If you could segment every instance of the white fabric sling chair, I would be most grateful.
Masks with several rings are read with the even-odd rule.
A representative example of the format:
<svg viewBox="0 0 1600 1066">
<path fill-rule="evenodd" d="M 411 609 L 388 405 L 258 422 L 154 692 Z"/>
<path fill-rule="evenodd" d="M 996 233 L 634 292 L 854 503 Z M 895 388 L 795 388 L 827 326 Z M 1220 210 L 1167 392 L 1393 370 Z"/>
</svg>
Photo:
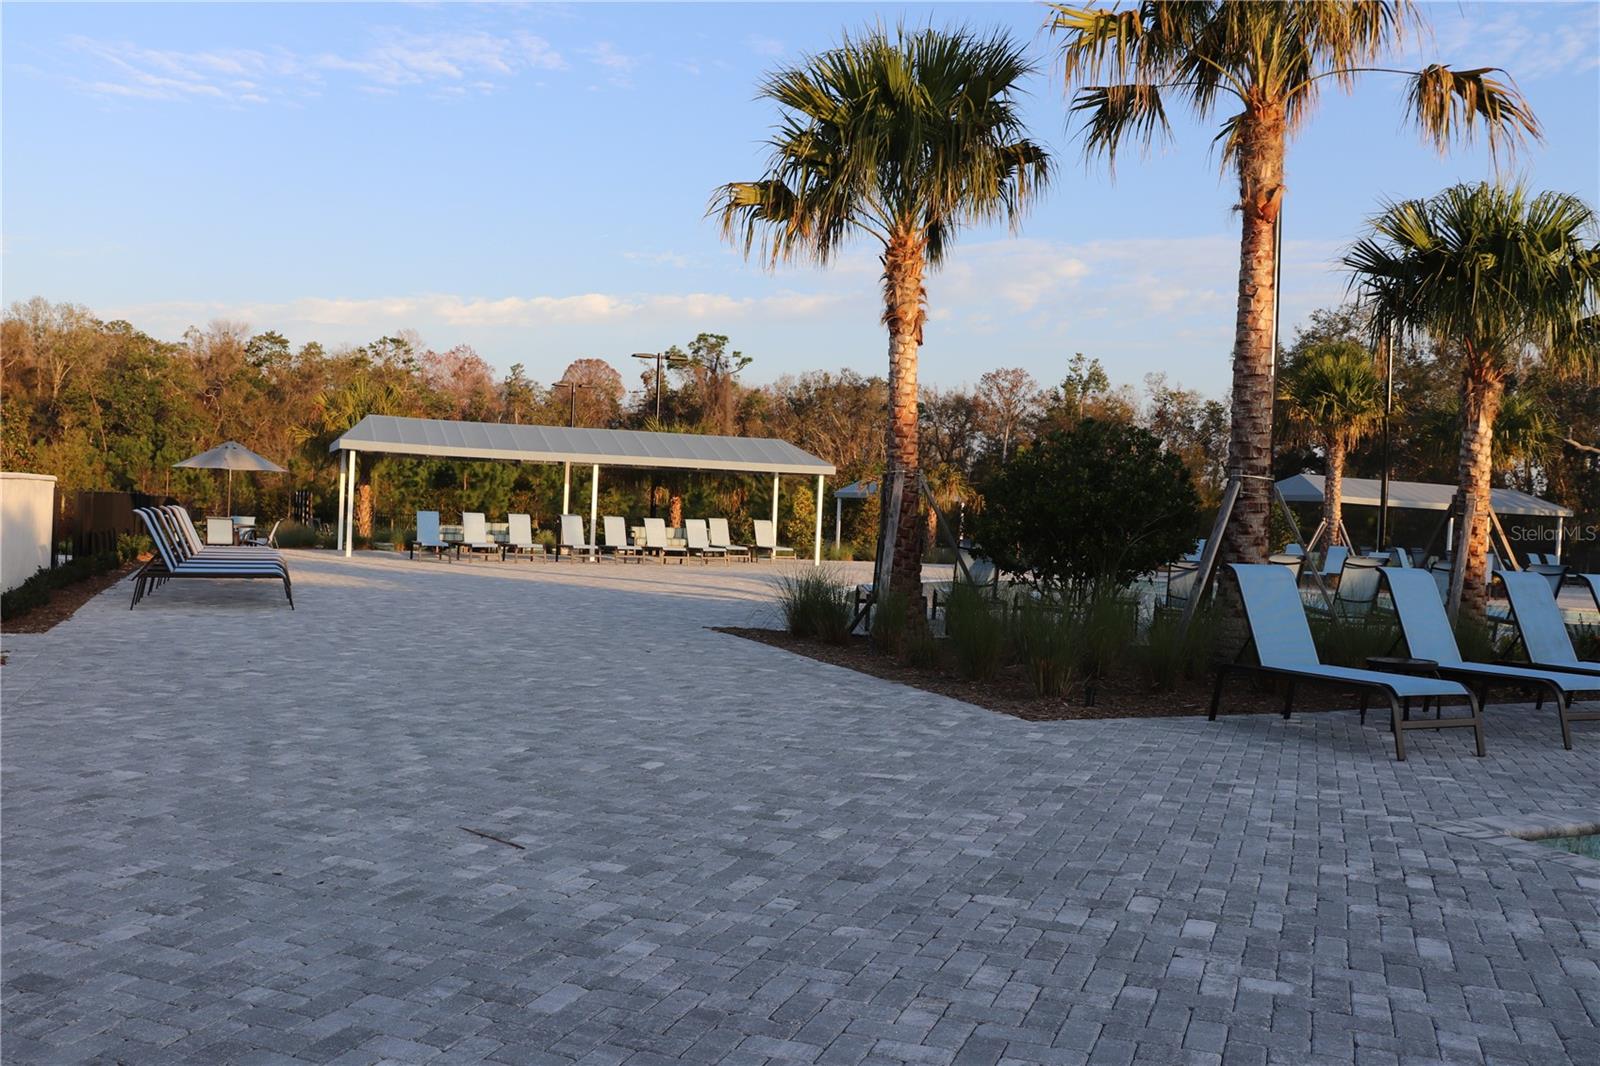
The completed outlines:
<svg viewBox="0 0 1600 1066">
<path fill-rule="evenodd" d="M 560 517 L 560 534 L 558 550 L 558 560 L 561 552 L 570 556 L 597 560 L 599 556 L 599 547 L 586 539 L 584 523 L 581 515 L 565 514 Z"/>
</svg>

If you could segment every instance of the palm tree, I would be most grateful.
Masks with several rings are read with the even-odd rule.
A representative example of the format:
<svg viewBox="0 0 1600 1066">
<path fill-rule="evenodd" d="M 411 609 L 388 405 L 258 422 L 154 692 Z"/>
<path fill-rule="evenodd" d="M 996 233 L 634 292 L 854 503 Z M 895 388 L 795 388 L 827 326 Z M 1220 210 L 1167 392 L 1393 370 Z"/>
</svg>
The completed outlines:
<svg viewBox="0 0 1600 1066">
<path fill-rule="evenodd" d="M 1067 85 L 1076 92 L 1071 110 L 1082 114 L 1086 152 L 1105 155 L 1112 164 L 1121 145 L 1130 140 L 1148 146 L 1168 135 L 1167 94 L 1184 101 L 1201 120 L 1212 119 L 1221 101 L 1239 108 L 1220 123 L 1221 162 L 1237 171 L 1242 231 L 1227 472 L 1241 478 L 1241 492 L 1223 548 L 1226 561 L 1259 562 L 1268 550 L 1272 391 L 1276 340 L 1276 240 L 1284 190 L 1286 143 L 1310 119 L 1322 87 L 1330 81 L 1349 91 L 1360 73 L 1381 72 L 1407 76 L 1409 111 L 1427 137 L 1442 150 L 1455 137 L 1470 140 L 1481 126 L 1491 151 L 1516 146 L 1524 136 L 1538 137 L 1538 123 L 1514 86 L 1491 77 L 1498 68 L 1457 71 L 1437 63 L 1419 71 L 1386 70 L 1367 65 L 1425 24 L 1409 0 L 1358 0 L 1354 2 L 1197 0 L 1190 2 L 1145 1 L 1126 11 L 1055 5 L 1049 28 L 1066 36 L 1061 49 Z"/>
<path fill-rule="evenodd" d="M 1473 518 L 1462 532 L 1455 562 L 1463 590 L 1461 604 L 1473 618 L 1483 618 L 1486 595 L 1486 562 L 1495 425 L 1509 376 L 1535 350 L 1551 372 L 1595 372 L 1600 366 L 1600 349 L 1593 323 L 1600 310 L 1600 248 L 1595 211 L 1575 196 L 1549 192 L 1532 196 L 1522 187 L 1481 184 L 1456 185 L 1428 200 L 1393 203 L 1371 221 L 1372 235 L 1356 244 L 1344 259 L 1363 295 L 1382 316 L 1431 336 L 1442 356 L 1460 368 L 1461 419 L 1456 510 Z"/>
<path fill-rule="evenodd" d="M 1385 382 L 1368 350 L 1353 340 L 1333 340 L 1310 345 L 1282 374 L 1280 398 L 1291 423 L 1323 449 L 1326 460 L 1324 514 L 1329 544 L 1343 544 L 1342 507 L 1342 482 L 1345 460 L 1350 450 L 1380 422 L 1384 412 Z"/>
<path fill-rule="evenodd" d="M 759 94 L 777 103 L 783 114 L 770 140 L 771 158 L 763 178 L 721 186 L 714 195 L 711 211 L 720 217 L 725 237 L 772 263 L 803 258 L 826 264 L 855 236 L 864 235 L 882 245 L 883 321 L 889 333 L 889 409 L 887 451 L 890 474 L 904 473 L 906 492 L 893 542 L 889 585 L 906 590 L 908 609 L 920 618 L 920 525 L 917 362 L 925 318 L 925 273 L 941 265 L 958 230 L 966 223 L 1005 219 L 1014 224 L 1049 177 L 1049 155 L 1027 137 L 1017 101 L 1018 82 L 1035 69 L 1008 36 L 928 29 L 911 32 L 874 30 L 768 77 Z"/>
</svg>

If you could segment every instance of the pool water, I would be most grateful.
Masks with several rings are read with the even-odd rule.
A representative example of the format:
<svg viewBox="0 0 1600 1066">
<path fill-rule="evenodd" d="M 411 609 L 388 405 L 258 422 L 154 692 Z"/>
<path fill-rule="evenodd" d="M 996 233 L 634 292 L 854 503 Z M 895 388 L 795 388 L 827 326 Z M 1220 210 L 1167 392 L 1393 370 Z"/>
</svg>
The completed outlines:
<svg viewBox="0 0 1600 1066">
<path fill-rule="evenodd" d="M 1545 837 L 1533 841 L 1539 844 L 1558 848 L 1582 856 L 1600 860 L 1600 832 L 1591 834 Z"/>
</svg>

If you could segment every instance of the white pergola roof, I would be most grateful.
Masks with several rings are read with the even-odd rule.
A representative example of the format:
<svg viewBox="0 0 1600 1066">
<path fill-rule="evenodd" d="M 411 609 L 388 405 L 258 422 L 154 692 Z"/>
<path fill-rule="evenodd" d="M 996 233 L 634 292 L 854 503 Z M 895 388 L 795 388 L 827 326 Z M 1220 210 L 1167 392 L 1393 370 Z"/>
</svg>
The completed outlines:
<svg viewBox="0 0 1600 1066">
<path fill-rule="evenodd" d="M 1396 509 L 1440 511 L 1448 510 L 1456 493 L 1456 486 L 1443 484 L 1391 481 L 1389 487 L 1389 506 Z M 1491 490 L 1491 507 L 1500 516 L 1549 517 L 1572 517 L 1573 509 L 1515 490 L 1496 488 Z M 1324 499 L 1325 478 L 1321 475 L 1299 474 L 1279 481 L 1276 486 L 1289 503 L 1321 504 Z M 1342 480 L 1342 499 L 1345 506 L 1380 506 L 1380 480 L 1347 477 Z"/>
<path fill-rule="evenodd" d="M 877 495 L 879 488 L 877 480 L 860 480 L 838 488 L 834 492 L 835 498 L 852 499 L 866 499 Z"/>
<path fill-rule="evenodd" d="M 787 442 L 778 439 L 492 423 L 369 415 L 332 443 L 329 451 L 350 451 L 470 460 L 491 460 L 651 468 L 688 469 L 767 474 L 834 475 L 835 466 Z"/>
</svg>

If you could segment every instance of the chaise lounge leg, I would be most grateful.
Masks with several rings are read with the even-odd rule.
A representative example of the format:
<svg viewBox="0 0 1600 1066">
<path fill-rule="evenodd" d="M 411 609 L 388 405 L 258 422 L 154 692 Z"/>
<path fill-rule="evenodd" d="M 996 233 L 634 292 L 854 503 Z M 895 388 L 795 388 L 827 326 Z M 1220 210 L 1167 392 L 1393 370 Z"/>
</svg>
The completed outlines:
<svg viewBox="0 0 1600 1066">
<path fill-rule="evenodd" d="M 1286 721 L 1290 718 L 1295 690 L 1295 681 L 1291 678 L 1287 683 L 1284 702 L 1281 714 Z"/>
<path fill-rule="evenodd" d="M 1370 700 L 1370 695 L 1367 691 L 1363 690 L 1360 699 L 1360 716 L 1359 720 L 1361 724 L 1364 724 L 1368 709 Z"/>
<path fill-rule="evenodd" d="M 1228 668 L 1225 664 L 1220 664 L 1217 670 L 1208 717 L 1209 720 L 1215 721 L 1218 715 L 1220 697 Z"/>
<path fill-rule="evenodd" d="M 1571 693 L 1563 695 L 1558 689 L 1555 696 L 1557 704 L 1560 721 L 1563 743 L 1565 750 L 1572 750 L 1573 745 L 1572 741 L 1571 722 L 1569 713 L 1572 697 Z"/>
<path fill-rule="evenodd" d="M 1473 724 L 1476 746 L 1476 753 L 1479 758 L 1486 756 L 1484 721 L 1481 703 L 1469 689 L 1468 698 L 1473 717 Z"/>
<path fill-rule="evenodd" d="M 1395 741 L 1396 755 L 1398 761 L 1406 761 L 1406 756 L 1404 738 L 1405 731 L 1403 727 L 1401 706 L 1399 700 L 1391 693 L 1388 698 L 1391 708 L 1391 726 Z"/>
</svg>

